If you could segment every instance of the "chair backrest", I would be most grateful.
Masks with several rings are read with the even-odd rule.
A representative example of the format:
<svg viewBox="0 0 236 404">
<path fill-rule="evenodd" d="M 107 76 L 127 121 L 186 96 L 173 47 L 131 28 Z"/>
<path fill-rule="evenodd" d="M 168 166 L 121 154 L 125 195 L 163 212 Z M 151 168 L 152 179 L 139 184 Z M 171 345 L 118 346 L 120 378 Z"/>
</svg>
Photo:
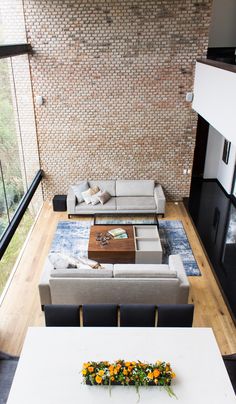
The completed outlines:
<svg viewBox="0 0 236 404">
<path fill-rule="evenodd" d="M 125 305 L 120 305 L 120 326 L 123 327 L 154 327 L 155 325 L 155 319 L 156 307 L 155 305 L 145 304 L 123 304 Z"/>
<path fill-rule="evenodd" d="M 116 327 L 118 324 L 118 306 L 115 304 L 86 304 L 82 306 L 83 320 L 83 326 L 100 327 Z"/>
<path fill-rule="evenodd" d="M 223 356 L 223 360 L 225 365 L 234 390 L 234 391 L 236 395 L 236 353 L 232 354 Z"/>
<path fill-rule="evenodd" d="M 157 326 L 162 327 L 192 327 L 194 309 L 194 305 L 190 304 L 177 304 L 175 305 L 158 305 L 157 307 L 158 313 L 158 317 Z"/>
<path fill-rule="evenodd" d="M 77 305 L 56 305 L 50 304 L 52 305 L 45 305 L 44 308 L 45 318 L 45 322 L 46 326 L 55 327 L 66 327 L 64 326 L 73 327 L 80 326 L 80 319 L 79 306 Z"/>
</svg>

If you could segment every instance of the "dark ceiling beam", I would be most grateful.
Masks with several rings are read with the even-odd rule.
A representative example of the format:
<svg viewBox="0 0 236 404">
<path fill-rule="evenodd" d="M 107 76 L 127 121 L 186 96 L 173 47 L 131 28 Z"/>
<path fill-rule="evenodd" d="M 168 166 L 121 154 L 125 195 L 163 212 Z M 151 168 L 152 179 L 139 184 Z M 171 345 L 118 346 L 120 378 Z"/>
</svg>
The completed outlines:
<svg viewBox="0 0 236 404">
<path fill-rule="evenodd" d="M 16 44 L 12 45 L 1 45 L 0 48 L 0 59 L 3 58 L 20 55 L 23 54 L 32 53 L 32 48 L 30 44 Z"/>
</svg>

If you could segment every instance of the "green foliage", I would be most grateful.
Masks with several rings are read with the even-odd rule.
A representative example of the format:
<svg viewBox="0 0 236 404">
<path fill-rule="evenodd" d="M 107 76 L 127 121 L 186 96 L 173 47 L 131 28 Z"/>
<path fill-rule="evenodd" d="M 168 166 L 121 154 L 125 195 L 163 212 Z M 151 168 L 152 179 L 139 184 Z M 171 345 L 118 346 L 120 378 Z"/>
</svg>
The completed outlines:
<svg viewBox="0 0 236 404">
<path fill-rule="evenodd" d="M 4 288 L 8 278 L 12 270 L 21 249 L 26 238 L 30 228 L 33 222 L 33 218 L 28 210 L 24 215 L 21 222 L 10 243 L 5 253 L 0 262 L 0 295 Z"/>
</svg>

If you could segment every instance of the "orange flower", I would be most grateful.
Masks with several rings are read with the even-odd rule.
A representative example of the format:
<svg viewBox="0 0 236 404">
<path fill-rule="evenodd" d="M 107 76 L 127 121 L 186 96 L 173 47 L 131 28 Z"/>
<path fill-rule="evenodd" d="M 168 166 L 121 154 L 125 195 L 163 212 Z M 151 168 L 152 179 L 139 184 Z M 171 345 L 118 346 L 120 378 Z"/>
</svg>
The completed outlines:
<svg viewBox="0 0 236 404">
<path fill-rule="evenodd" d="M 116 380 L 115 379 L 113 376 L 109 379 L 112 381 Z"/>
<path fill-rule="evenodd" d="M 125 366 L 128 367 L 129 367 L 131 363 L 129 362 L 125 362 Z"/>
<path fill-rule="evenodd" d="M 103 376 L 104 375 L 104 371 L 103 370 L 99 370 L 98 374 L 99 376 Z"/>
<path fill-rule="evenodd" d="M 88 366 L 91 364 L 87 363 L 84 363 L 83 366 L 85 369 L 89 367 Z"/>
<path fill-rule="evenodd" d="M 98 384 L 101 384 L 102 380 L 102 376 L 101 378 L 98 374 L 95 379 Z"/>
<path fill-rule="evenodd" d="M 113 371 L 114 367 L 115 366 L 111 365 L 109 367 L 109 371 Z"/>
<path fill-rule="evenodd" d="M 173 378 L 177 377 L 176 376 L 176 375 L 173 371 L 171 374 L 172 379 Z"/>
<path fill-rule="evenodd" d="M 117 374 L 119 370 L 120 369 L 114 368 L 114 372 L 113 372 L 116 376 Z"/>
<path fill-rule="evenodd" d="M 129 366 L 128 369 L 129 372 L 131 372 L 133 368 L 132 366 Z"/>
<path fill-rule="evenodd" d="M 160 371 L 157 369 L 155 369 L 153 373 L 154 377 L 157 378 L 158 378 L 159 374 L 160 376 Z"/>
<path fill-rule="evenodd" d="M 149 379 L 153 380 L 153 373 L 151 372 L 149 372 L 147 376 Z"/>
<path fill-rule="evenodd" d="M 123 372 L 124 375 L 127 375 L 128 374 L 127 369 L 124 369 Z"/>
<path fill-rule="evenodd" d="M 94 367 L 90 366 L 89 368 L 88 366 L 88 370 L 91 374 L 94 370 Z"/>
</svg>

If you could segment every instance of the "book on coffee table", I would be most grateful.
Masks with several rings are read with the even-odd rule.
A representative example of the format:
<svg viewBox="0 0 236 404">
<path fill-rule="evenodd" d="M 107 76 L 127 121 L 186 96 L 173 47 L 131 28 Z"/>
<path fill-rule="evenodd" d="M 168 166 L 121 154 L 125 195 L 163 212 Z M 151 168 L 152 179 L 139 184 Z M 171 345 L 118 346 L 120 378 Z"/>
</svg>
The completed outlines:
<svg viewBox="0 0 236 404">
<path fill-rule="evenodd" d="M 108 232 L 111 236 L 115 238 L 124 234 L 124 235 L 128 233 L 125 232 L 127 231 L 121 228 L 116 228 L 114 229 L 108 231 Z"/>
<path fill-rule="evenodd" d="M 112 238 L 117 239 L 124 239 L 128 238 L 128 237 L 127 233 L 123 233 L 119 235 L 118 235 Z"/>
</svg>

